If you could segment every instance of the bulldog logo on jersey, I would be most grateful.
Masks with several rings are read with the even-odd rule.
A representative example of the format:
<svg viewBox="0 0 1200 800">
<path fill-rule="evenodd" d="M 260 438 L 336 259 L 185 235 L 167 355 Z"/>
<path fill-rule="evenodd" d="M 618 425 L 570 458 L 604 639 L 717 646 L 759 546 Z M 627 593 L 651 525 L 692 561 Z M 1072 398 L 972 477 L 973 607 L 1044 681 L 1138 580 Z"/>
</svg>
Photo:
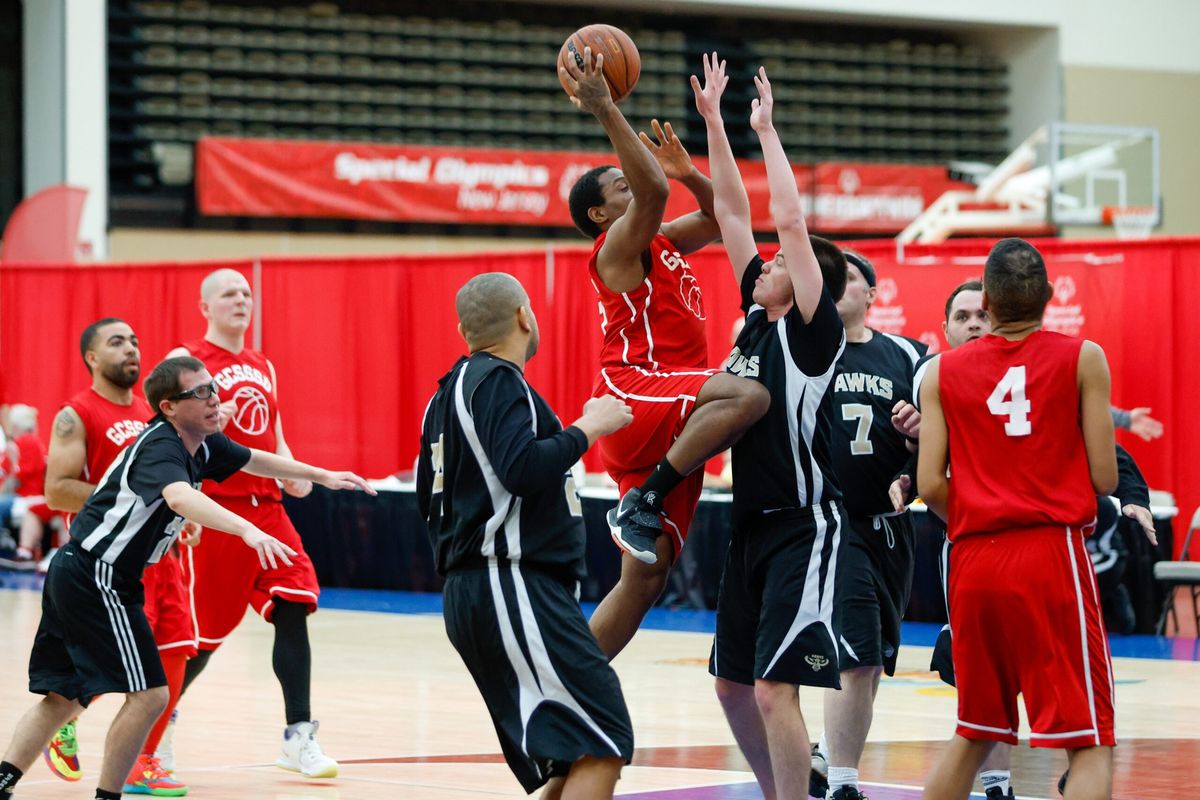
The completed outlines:
<svg viewBox="0 0 1200 800">
<path fill-rule="evenodd" d="M 232 420 L 239 430 L 251 436 L 261 435 L 267 431 L 270 415 L 270 407 L 266 397 L 260 390 L 252 386 L 242 386 L 235 393 L 232 399 L 236 404 L 236 409 L 232 416 Z"/>
<path fill-rule="evenodd" d="M 825 657 L 820 655 L 810 654 L 803 659 L 812 668 L 814 672 L 818 672 L 823 668 L 829 664 L 829 660 Z"/>
</svg>

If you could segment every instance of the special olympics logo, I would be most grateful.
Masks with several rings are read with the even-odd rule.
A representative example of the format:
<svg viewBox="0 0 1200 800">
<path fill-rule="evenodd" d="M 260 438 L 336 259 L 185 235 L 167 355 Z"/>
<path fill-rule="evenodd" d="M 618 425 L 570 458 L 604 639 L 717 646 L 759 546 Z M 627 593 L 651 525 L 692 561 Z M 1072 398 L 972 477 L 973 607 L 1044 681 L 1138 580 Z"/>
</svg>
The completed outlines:
<svg viewBox="0 0 1200 800">
<path fill-rule="evenodd" d="M 699 284 L 689 270 L 682 270 L 680 280 L 680 291 L 682 299 L 689 310 L 701 321 L 706 319 L 703 307 L 702 294 Z"/>
<path fill-rule="evenodd" d="M 232 399 L 236 404 L 236 410 L 233 415 L 232 420 L 236 427 L 247 435 L 254 436 L 263 434 L 268 429 L 270 414 L 270 407 L 266 397 L 260 390 L 252 386 L 243 386 L 235 392 Z"/>
<path fill-rule="evenodd" d="M 1053 289 L 1053 293 L 1055 298 L 1060 304 L 1065 305 L 1073 298 L 1077 291 L 1076 284 L 1071 276 L 1059 276 L 1054 280 Z"/>
<path fill-rule="evenodd" d="M 558 189 L 559 189 L 560 198 L 566 203 L 569 199 L 570 193 L 576 182 L 585 174 L 592 169 L 594 165 L 584 164 L 571 164 L 566 167 L 561 176 Z"/>
<path fill-rule="evenodd" d="M 853 169 L 843 169 L 839 175 L 839 186 L 845 194 L 855 194 L 861 186 L 861 178 L 857 171 Z"/>
<path fill-rule="evenodd" d="M 878 280 L 876 296 L 882 305 L 890 305 L 893 300 L 898 296 L 898 287 L 894 279 L 885 277 Z"/>
</svg>

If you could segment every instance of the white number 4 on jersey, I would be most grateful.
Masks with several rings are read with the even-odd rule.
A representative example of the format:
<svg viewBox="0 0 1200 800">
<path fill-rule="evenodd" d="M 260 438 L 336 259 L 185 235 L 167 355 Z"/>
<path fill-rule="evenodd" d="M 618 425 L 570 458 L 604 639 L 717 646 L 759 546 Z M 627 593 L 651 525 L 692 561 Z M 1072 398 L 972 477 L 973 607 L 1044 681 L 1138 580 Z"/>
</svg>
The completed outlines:
<svg viewBox="0 0 1200 800">
<path fill-rule="evenodd" d="M 1031 403 L 1026 397 L 1026 366 L 1011 366 L 995 387 L 987 400 L 989 411 L 996 416 L 1007 417 L 1005 424 L 1005 432 L 1008 436 L 1015 437 L 1030 435 L 1032 431 L 1028 416 L 1031 412 Z"/>
</svg>

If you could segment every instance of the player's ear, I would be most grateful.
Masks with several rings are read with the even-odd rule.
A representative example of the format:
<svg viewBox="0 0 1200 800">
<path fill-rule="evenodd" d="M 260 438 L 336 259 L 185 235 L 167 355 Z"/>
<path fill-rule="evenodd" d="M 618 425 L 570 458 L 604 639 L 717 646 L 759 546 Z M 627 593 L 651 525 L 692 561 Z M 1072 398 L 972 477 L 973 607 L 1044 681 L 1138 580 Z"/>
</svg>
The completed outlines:
<svg viewBox="0 0 1200 800">
<path fill-rule="evenodd" d="M 461 338 L 469 345 L 470 343 L 464 331 L 463 326 L 460 322 L 457 326 L 457 331 Z"/>
<path fill-rule="evenodd" d="M 869 286 L 866 292 L 866 298 L 868 306 L 872 305 L 876 298 L 877 292 L 877 286 Z"/>
<path fill-rule="evenodd" d="M 519 328 L 524 332 L 531 332 L 532 330 L 531 314 L 524 305 L 518 307 L 517 312 L 517 323 Z"/>
<path fill-rule="evenodd" d="M 589 219 L 596 224 L 603 228 L 604 224 L 609 220 L 603 206 L 594 206 L 589 208 L 587 214 Z"/>
<path fill-rule="evenodd" d="M 986 312 L 990 310 L 990 301 L 988 293 L 985 287 L 981 293 L 981 309 Z"/>
</svg>

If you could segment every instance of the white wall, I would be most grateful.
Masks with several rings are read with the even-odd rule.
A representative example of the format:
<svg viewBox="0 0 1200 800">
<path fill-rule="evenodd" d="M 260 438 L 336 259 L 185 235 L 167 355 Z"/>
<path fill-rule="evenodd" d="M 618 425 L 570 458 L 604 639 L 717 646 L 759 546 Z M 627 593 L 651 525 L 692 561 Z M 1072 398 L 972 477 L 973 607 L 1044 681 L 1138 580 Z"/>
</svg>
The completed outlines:
<svg viewBox="0 0 1200 800">
<path fill-rule="evenodd" d="M 26 0 L 24 7 L 24 161 L 25 192 L 27 196 L 47 186 L 64 183 L 88 189 L 79 234 L 80 241 L 95 259 L 107 256 L 108 194 L 107 127 L 106 4 L 97 0 Z"/>
<path fill-rule="evenodd" d="M 649 9 L 672 8 L 696 12 L 715 11 L 761 15 L 787 13 L 869 23 L 900 21 L 911 24 L 931 23 L 970 26 L 980 25 L 1049 28 L 1060 31 L 1062 64 L 1168 71 L 1200 72 L 1200 50 L 1194 41 L 1200 28 L 1200 3 L 1195 0 L 1143 0 L 1131 3 L 1115 0 L 633 0 L 626 2 L 617 1 L 613 5 L 632 5 Z M 595 5 L 594 0 L 567 0 L 577 4 Z"/>
</svg>

